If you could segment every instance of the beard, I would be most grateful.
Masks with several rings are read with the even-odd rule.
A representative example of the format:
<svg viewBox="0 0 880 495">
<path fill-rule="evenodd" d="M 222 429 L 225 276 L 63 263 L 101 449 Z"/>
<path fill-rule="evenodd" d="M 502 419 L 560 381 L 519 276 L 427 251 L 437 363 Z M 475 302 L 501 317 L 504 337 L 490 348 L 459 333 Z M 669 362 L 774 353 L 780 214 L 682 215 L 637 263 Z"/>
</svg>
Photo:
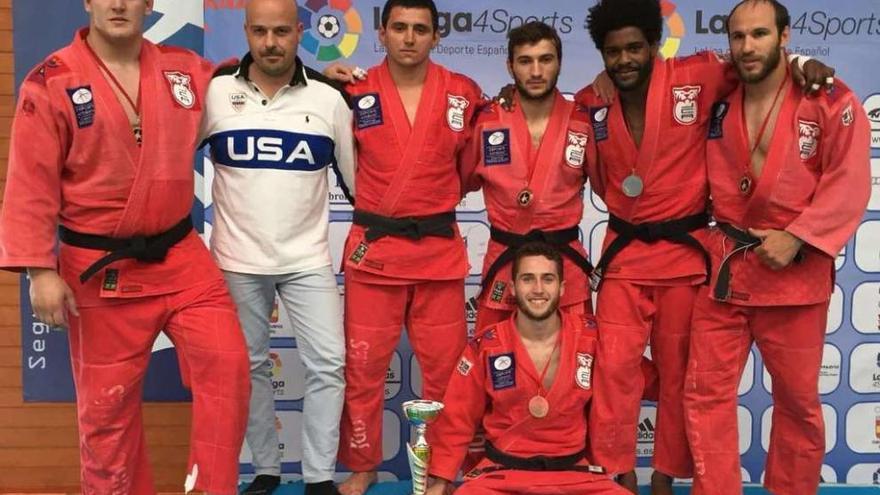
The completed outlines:
<svg viewBox="0 0 880 495">
<path fill-rule="evenodd" d="M 548 302 L 547 309 L 544 311 L 539 313 L 532 311 L 528 304 L 527 298 L 519 295 L 516 296 L 518 310 L 532 321 L 544 321 L 551 317 L 558 309 L 560 297 L 559 295 L 551 298 Z"/>
<path fill-rule="evenodd" d="M 652 55 L 645 64 L 630 63 L 625 65 L 616 66 L 612 68 L 606 68 L 616 88 L 621 91 L 629 91 L 640 87 L 649 81 L 654 62 L 654 58 Z M 635 81 L 623 81 L 618 78 L 618 73 L 626 71 L 634 71 L 638 72 Z"/>
<path fill-rule="evenodd" d="M 769 76 L 779 65 L 781 61 L 781 46 L 778 42 L 774 49 L 766 56 L 758 58 L 762 64 L 760 70 L 756 73 L 747 72 L 743 69 L 742 64 L 743 57 L 740 57 L 735 60 L 735 66 L 738 74 L 743 81 L 752 84 L 761 82 Z"/>
<path fill-rule="evenodd" d="M 523 100 L 539 101 L 543 101 L 552 95 L 555 91 L 558 78 L 558 74 L 551 79 L 550 79 L 546 89 L 542 92 L 538 94 L 530 93 L 526 85 L 526 83 L 515 77 L 515 85 L 520 96 Z"/>
<path fill-rule="evenodd" d="M 288 62 L 284 59 L 284 52 L 280 50 L 272 49 L 261 52 L 259 57 L 254 57 L 254 61 L 261 72 L 271 77 L 276 77 L 284 74 L 290 70 L 295 63 L 295 59 Z M 265 61 L 264 57 L 268 57 L 269 56 L 277 56 L 283 58 L 277 63 L 271 64 Z"/>
</svg>

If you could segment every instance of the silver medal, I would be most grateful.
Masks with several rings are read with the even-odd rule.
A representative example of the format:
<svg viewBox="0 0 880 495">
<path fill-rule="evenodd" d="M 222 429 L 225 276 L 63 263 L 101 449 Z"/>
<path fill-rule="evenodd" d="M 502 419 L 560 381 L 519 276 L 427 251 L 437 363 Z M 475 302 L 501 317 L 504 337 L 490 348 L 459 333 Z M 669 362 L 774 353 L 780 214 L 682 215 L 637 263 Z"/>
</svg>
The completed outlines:
<svg viewBox="0 0 880 495">
<path fill-rule="evenodd" d="M 642 179 L 638 175 L 632 174 L 624 179 L 621 187 L 623 192 L 627 197 L 634 198 L 639 196 L 642 194 L 644 185 Z"/>
</svg>

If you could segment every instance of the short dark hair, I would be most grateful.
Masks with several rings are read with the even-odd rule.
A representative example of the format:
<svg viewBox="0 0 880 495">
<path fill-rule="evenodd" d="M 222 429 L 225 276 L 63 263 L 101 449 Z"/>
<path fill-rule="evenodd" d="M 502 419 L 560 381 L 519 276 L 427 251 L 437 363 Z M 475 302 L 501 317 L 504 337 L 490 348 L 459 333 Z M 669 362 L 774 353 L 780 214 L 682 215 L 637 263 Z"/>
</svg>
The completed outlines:
<svg viewBox="0 0 880 495">
<path fill-rule="evenodd" d="M 533 256 L 542 256 L 553 262 L 556 266 L 558 276 L 560 281 L 564 280 L 563 267 L 563 261 L 559 250 L 551 245 L 544 242 L 536 242 L 527 243 L 523 245 L 516 250 L 512 264 L 512 278 L 516 280 L 519 270 L 519 266 L 522 258 Z"/>
<path fill-rule="evenodd" d="M 555 46 L 558 59 L 561 61 L 562 57 L 562 43 L 556 29 L 541 21 L 531 21 L 511 30 L 508 35 L 508 61 L 513 62 L 514 50 L 518 46 L 535 44 L 543 40 L 549 40 Z"/>
<path fill-rule="evenodd" d="M 791 18 L 788 9 L 777 0 L 742 0 L 733 7 L 727 18 L 726 25 L 726 29 L 729 34 L 730 19 L 736 10 L 745 3 L 762 2 L 771 4 L 774 10 L 775 18 L 775 23 L 778 31 L 778 35 L 781 35 L 785 28 L 790 26 Z"/>
<path fill-rule="evenodd" d="M 381 19 L 382 27 L 386 28 L 390 17 L 391 11 L 394 7 L 411 8 L 416 9 L 420 8 L 427 9 L 430 11 L 432 22 L 432 26 L 435 32 L 439 30 L 439 14 L 436 6 L 433 0 L 387 0 L 382 10 Z"/>
<path fill-rule="evenodd" d="M 603 50 L 606 36 L 610 32 L 629 27 L 639 28 L 650 45 L 658 44 L 662 36 L 663 28 L 663 20 L 659 0 L 599 0 L 596 5 L 588 9 L 587 27 L 591 37 L 597 49 Z"/>
</svg>

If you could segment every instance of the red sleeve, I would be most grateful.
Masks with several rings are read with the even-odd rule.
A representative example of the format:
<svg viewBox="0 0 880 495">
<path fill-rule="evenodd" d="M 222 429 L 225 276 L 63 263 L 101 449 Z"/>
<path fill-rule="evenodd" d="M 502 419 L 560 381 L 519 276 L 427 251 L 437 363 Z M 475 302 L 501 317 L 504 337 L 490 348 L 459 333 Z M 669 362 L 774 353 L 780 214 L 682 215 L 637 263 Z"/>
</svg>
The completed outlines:
<svg viewBox="0 0 880 495">
<path fill-rule="evenodd" d="M 436 423 L 429 428 L 433 433 L 434 442 L 429 470 L 430 475 L 451 481 L 455 479 L 477 428 L 481 421 L 487 405 L 487 398 L 485 390 L 485 366 L 481 354 L 470 344 L 462 355 L 449 381 L 444 399 L 444 408 Z"/>
<path fill-rule="evenodd" d="M 851 92 L 847 97 L 843 98 L 827 112 L 822 131 L 824 135 L 821 157 L 821 176 L 810 204 L 785 230 L 832 257 L 835 257 L 853 234 L 862 218 L 871 193 L 870 150 L 870 126 L 862 106 Z"/>
<path fill-rule="evenodd" d="M 22 84 L 12 127 L 7 178 L 2 211 L 0 215 L 0 267 L 8 269 L 21 269 L 30 267 L 57 268 L 55 251 L 57 226 L 61 204 L 61 177 L 69 142 L 66 120 L 63 111 L 54 109 L 45 80 L 31 77 Z"/>
<path fill-rule="evenodd" d="M 696 77 L 703 85 L 707 100 L 713 103 L 717 100 L 729 94 L 739 83 L 739 78 L 732 63 L 711 50 L 706 50 L 687 57 L 675 59 L 677 65 L 687 67 L 694 71 Z"/>
</svg>

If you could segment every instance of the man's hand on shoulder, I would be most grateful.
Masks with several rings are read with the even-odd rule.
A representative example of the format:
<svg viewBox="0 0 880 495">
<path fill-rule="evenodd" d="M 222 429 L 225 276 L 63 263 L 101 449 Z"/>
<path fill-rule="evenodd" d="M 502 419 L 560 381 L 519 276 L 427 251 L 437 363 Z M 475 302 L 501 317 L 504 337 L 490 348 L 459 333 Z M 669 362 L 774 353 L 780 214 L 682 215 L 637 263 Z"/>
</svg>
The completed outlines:
<svg viewBox="0 0 880 495">
<path fill-rule="evenodd" d="M 793 80 L 800 86 L 807 95 L 811 95 L 817 93 L 823 86 L 827 89 L 832 89 L 834 82 L 835 69 L 826 65 L 817 59 L 801 56 L 792 56 L 790 60 Z"/>
<path fill-rule="evenodd" d="M 363 69 L 356 66 L 347 66 L 340 63 L 332 63 L 323 69 L 323 75 L 333 80 L 345 83 L 353 83 L 357 81 L 366 79 L 368 73 Z"/>
</svg>

